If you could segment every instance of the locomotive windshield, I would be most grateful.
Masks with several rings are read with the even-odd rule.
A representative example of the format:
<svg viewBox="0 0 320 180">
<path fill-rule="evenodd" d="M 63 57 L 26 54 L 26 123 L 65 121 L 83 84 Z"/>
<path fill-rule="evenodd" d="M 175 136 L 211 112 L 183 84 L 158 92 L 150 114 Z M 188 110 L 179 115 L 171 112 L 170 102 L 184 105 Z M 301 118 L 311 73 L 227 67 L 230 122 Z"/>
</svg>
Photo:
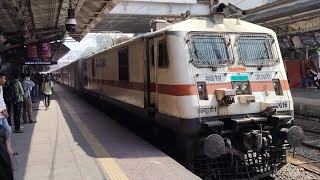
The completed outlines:
<svg viewBox="0 0 320 180">
<path fill-rule="evenodd" d="M 274 45 L 274 41 L 272 37 L 267 35 L 263 36 L 264 35 L 241 35 L 238 39 L 238 44 L 239 62 L 244 65 L 247 66 L 270 66 L 274 65 L 280 61 L 275 57 L 276 55 L 274 50 L 273 49 Z"/>
<path fill-rule="evenodd" d="M 229 65 L 231 61 L 228 53 L 228 49 L 226 43 L 226 38 L 222 36 L 218 35 L 196 34 L 195 35 L 191 35 L 190 40 L 190 46 L 192 63 L 197 67 L 216 67 Z"/>
</svg>

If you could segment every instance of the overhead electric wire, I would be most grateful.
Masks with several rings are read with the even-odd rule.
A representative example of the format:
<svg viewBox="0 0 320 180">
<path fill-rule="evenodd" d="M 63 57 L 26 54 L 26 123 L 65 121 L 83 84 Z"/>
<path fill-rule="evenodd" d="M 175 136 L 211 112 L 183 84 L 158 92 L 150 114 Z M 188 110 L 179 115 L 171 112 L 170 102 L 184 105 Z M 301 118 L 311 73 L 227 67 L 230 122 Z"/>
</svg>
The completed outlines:
<svg viewBox="0 0 320 180">
<path fill-rule="evenodd" d="M 41 7 L 33 2 L 31 1 L 33 0 L 30 0 L 31 4 L 39 8 L 39 9 L 46 10 L 51 10 L 49 9 L 45 9 Z"/>
<path fill-rule="evenodd" d="M 132 15 L 130 15 L 126 17 L 121 21 L 115 25 L 109 28 L 107 31 L 109 31 L 116 27 L 116 26 L 120 24 L 130 17 L 134 16 Z M 133 14 L 137 12 L 148 4 L 152 2 L 150 1 L 148 2 L 147 2 L 135 11 Z"/>
<path fill-rule="evenodd" d="M 246 1 L 248 0 L 243 0 L 239 2 L 234 5 L 237 5 L 245 1 Z"/>
<path fill-rule="evenodd" d="M 104 26 L 102 27 L 104 28 L 108 26 L 109 24 L 113 22 L 113 20 L 115 20 L 121 13 L 125 11 L 125 9 L 123 10 L 118 14 L 110 21 Z M 120 3 L 124 1 L 122 0 L 122 1 Z"/>
</svg>

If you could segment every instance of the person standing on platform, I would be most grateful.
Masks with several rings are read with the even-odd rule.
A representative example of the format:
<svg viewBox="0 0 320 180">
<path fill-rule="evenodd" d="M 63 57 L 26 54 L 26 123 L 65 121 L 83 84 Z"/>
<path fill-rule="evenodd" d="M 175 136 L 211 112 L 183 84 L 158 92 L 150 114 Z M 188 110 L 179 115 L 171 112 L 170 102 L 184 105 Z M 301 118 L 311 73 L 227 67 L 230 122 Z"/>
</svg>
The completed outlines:
<svg viewBox="0 0 320 180">
<path fill-rule="evenodd" d="M 8 111 L 7 113 L 7 109 L 3 96 L 3 87 L 1 87 L 5 84 L 6 80 L 5 75 L 2 73 L 0 73 L 0 125 L 6 130 L 7 138 L 7 143 L 6 141 L 8 151 L 10 155 L 16 155 L 19 153 L 14 153 L 12 149 L 11 144 L 10 137 L 11 139 L 12 132 L 11 128 L 7 120 L 7 119 L 9 116 Z"/>
<path fill-rule="evenodd" d="M 5 129 L 1 124 L 0 126 L 0 179 L 3 180 L 13 180 L 13 171 L 12 167 L 10 154 L 8 151 L 8 138 L 7 133 Z"/>
<path fill-rule="evenodd" d="M 23 123 L 34 123 L 37 122 L 33 120 L 32 115 L 32 107 L 31 94 L 31 90 L 35 85 L 35 83 L 34 82 L 30 80 L 30 74 L 25 74 L 27 75 L 22 75 L 21 79 L 22 78 L 23 79 L 22 84 L 24 91 L 23 109 Z"/>
<path fill-rule="evenodd" d="M 38 73 L 36 73 L 35 78 L 37 82 L 36 87 L 36 97 L 40 97 L 41 92 L 42 78 L 40 74 Z"/>
<path fill-rule="evenodd" d="M 10 85 L 9 81 L 6 80 L 5 84 L 3 86 L 2 84 L 3 90 L 3 95 L 4 101 L 6 105 L 8 114 L 9 115 L 7 119 L 9 126 L 13 126 L 11 125 L 12 109 L 13 98 L 11 97 L 12 95 L 11 91 L 12 91 L 14 90 L 10 89 L 9 83 Z"/>
<path fill-rule="evenodd" d="M 23 103 L 24 91 L 21 83 L 19 80 L 19 75 L 18 73 L 14 73 L 13 75 L 14 79 L 10 84 L 11 85 L 14 87 L 17 98 L 17 101 L 13 103 L 14 117 L 15 130 L 13 131 L 16 133 L 22 133 L 24 132 L 20 129 L 21 127 L 21 121 L 20 123 L 22 112 Z"/>
<path fill-rule="evenodd" d="M 49 109 L 50 101 L 50 95 L 51 97 L 53 87 L 52 82 L 47 75 L 46 77 L 45 75 L 45 79 L 42 84 L 42 91 L 44 95 L 44 103 L 47 111 L 48 107 Z"/>
<path fill-rule="evenodd" d="M 42 74 L 37 73 L 37 79 L 39 80 L 37 80 L 39 84 L 38 95 L 39 98 L 42 94 L 42 85 L 44 80 L 44 76 L 43 78 Z"/>
<path fill-rule="evenodd" d="M 31 97 L 32 103 L 36 103 L 35 100 L 37 96 L 37 90 L 39 87 L 37 86 L 39 86 L 36 77 L 35 79 L 35 75 L 34 73 L 31 77 L 31 81 L 34 82 L 35 86 L 32 88 L 31 93 Z"/>
</svg>

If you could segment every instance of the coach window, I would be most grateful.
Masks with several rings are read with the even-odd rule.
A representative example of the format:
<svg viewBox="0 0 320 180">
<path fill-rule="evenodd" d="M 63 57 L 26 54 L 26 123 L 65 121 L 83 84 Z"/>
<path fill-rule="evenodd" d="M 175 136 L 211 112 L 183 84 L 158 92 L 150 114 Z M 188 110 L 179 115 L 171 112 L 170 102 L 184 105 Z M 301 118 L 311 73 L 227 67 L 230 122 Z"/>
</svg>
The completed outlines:
<svg viewBox="0 0 320 180">
<path fill-rule="evenodd" d="M 82 63 L 83 68 L 83 72 L 84 76 L 83 75 L 84 79 L 82 80 L 85 82 L 83 82 L 86 87 L 88 84 L 87 68 L 87 63 L 85 62 Z"/>
<path fill-rule="evenodd" d="M 158 45 L 158 66 L 161 67 L 168 67 L 169 62 L 168 59 L 168 54 L 166 42 L 163 40 L 164 41 L 160 41 Z"/>
<path fill-rule="evenodd" d="M 92 62 L 92 76 L 95 77 L 95 59 L 93 57 Z"/>
<path fill-rule="evenodd" d="M 154 60 L 154 46 L 153 44 L 150 48 L 150 60 L 152 64 L 152 66 L 156 65 L 153 63 L 155 63 Z"/>
<path fill-rule="evenodd" d="M 128 49 L 126 49 L 118 51 L 118 55 L 119 71 L 119 80 L 128 81 L 129 81 L 129 73 L 128 56 Z"/>
</svg>

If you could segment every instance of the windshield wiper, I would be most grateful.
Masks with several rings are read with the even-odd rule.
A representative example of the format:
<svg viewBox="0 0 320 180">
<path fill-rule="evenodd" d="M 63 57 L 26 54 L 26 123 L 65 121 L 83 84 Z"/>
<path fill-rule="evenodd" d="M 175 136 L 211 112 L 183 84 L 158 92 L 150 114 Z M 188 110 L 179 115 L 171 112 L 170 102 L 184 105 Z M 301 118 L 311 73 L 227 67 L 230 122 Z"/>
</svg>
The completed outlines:
<svg viewBox="0 0 320 180">
<path fill-rule="evenodd" d="M 205 57 L 198 51 L 194 42 L 192 42 L 192 43 L 194 47 L 194 52 L 198 60 L 200 60 L 198 55 L 202 56 L 203 60 L 205 60 Z"/>
</svg>

